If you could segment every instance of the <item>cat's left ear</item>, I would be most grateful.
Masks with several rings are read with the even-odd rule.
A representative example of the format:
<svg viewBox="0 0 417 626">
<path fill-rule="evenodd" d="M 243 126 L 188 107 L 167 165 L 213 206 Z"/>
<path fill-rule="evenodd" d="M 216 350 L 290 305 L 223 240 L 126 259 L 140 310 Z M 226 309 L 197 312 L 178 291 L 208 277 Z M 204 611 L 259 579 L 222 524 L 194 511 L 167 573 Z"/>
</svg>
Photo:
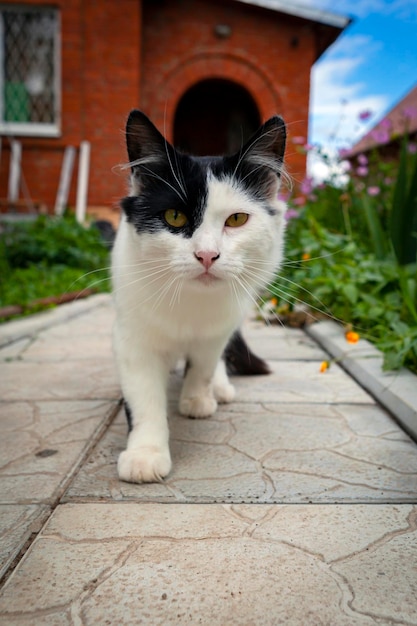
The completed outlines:
<svg viewBox="0 0 417 626">
<path fill-rule="evenodd" d="M 274 116 L 265 122 L 246 144 L 239 153 L 239 161 L 267 167 L 272 170 L 279 176 L 282 170 L 286 143 L 286 128 L 284 120 L 279 116 Z"/>
<path fill-rule="evenodd" d="M 132 169 L 142 164 L 160 161 L 167 159 L 167 153 L 173 150 L 172 146 L 168 142 L 144 113 L 135 109 L 130 112 L 126 126 L 126 140 L 129 159 Z"/>
</svg>

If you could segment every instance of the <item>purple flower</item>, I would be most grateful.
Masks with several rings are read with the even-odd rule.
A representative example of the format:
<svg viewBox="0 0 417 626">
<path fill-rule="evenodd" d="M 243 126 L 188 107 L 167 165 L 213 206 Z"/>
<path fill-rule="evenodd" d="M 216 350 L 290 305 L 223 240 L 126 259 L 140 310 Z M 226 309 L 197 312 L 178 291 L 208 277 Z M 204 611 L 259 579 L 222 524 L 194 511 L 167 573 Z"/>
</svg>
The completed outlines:
<svg viewBox="0 0 417 626">
<path fill-rule="evenodd" d="M 417 116 L 417 107 L 413 106 L 407 106 L 402 109 L 403 115 L 410 120 L 412 120 L 416 118 Z"/>
<path fill-rule="evenodd" d="M 344 159 L 345 157 L 349 155 L 350 150 L 346 148 L 342 148 L 338 150 L 338 155 L 340 159 Z"/>
<path fill-rule="evenodd" d="M 297 206 L 301 206 L 305 205 L 306 201 L 304 197 L 301 196 L 293 199 L 293 204 Z"/>
<path fill-rule="evenodd" d="M 366 121 L 372 117 L 372 111 L 368 110 L 363 110 L 365 111 L 360 112 L 358 116 L 359 120 L 362 121 Z"/>
<path fill-rule="evenodd" d="M 368 159 L 366 155 L 364 154 L 359 154 L 357 158 L 358 163 L 363 166 L 367 166 L 368 164 Z"/>
<path fill-rule="evenodd" d="M 298 211 L 292 208 L 291 208 L 286 211 L 285 216 L 284 216 L 287 221 L 290 221 L 291 219 L 295 219 L 299 217 L 299 215 Z"/>
<path fill-rule="evenodd" d="M 375 196 L 379 195 L 380 191 L 380 188 L 376 186 L 371 186 L 367 188 L 367 192 L 369 196 Z"/>
<path fill-rule="evenodd" d="M 375 142 L 379 144 L 383 144 L 388 142 L 390 140 L 390 136 L 389 131 L 383 128 L 377 128 L 370 133 L 370 135 Z"/>
<path fill-rule="evenodd" d="M 313 190 L 314 189 L 314 185 L 313 178 L 306 176 L 303 180 L 300 187 L 301 193 L 302 193 L 306 195 L 310 194 Z"/>
<path fill-rule="evenodd" d="M 417 152 L 417 144 L 413 142 L 410 142 L 408 145 L 408 152 L 411 154 L 416 154 Z"/>
<path fill-rule="evenodd" d="M 367 176 L 369 172 L 368 168 L 364 166 L 361 166 L 356 169 L 356 174 L 359 176 L 363 177 Z"/>
<path fill-rule="evenodd" d="M 392 126 L 392 122 L 389 118 L 385 118 L 379 123 L 379 127 L 386 130 L 391 130 Z"/>
</svg>

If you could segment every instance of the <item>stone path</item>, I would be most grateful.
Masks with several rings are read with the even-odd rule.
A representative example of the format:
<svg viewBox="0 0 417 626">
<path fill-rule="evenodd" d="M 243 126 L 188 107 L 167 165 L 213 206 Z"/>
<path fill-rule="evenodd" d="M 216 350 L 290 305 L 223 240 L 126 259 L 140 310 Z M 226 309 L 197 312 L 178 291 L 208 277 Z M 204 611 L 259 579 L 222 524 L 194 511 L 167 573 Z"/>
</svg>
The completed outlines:
<svg viewBox="0 0 417 626">
<path fill-rule="evenodd" d="M 274 373 L 268 377 L 236 378 L 237 400 L 206 420 L 187 420 L 175 411 L 181 377 L 173 372 L 170 393 L 170 425 L 174 470 L 164 483 L 148 485 L 121 484 L 116 475 L 116 460 L 125 443 L 126 427 L 111 350 L 112 311 L 109 296 L 99 296 L 0 327 L 0 519 L 0 554 L 1 560 L 0 625 L 174 625 L 178 624 L 233 625 L 417 625 L 417 446 L 378 403 L 336 364 L 322 375 L 318 368 L 326 355 L 315 341 L 302 332 L 249 322 L 244 332 L 254 350 L 269 360 Z"/>
</svg>

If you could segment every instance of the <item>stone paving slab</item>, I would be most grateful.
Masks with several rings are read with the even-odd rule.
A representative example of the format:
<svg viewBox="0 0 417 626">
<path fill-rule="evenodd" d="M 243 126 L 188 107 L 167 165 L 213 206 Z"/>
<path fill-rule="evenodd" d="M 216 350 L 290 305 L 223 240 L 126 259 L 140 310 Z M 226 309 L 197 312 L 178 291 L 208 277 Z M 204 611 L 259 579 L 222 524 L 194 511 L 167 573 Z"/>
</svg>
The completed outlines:
<svg viewBox="0 0 417 626">
<path fill-rule="evenodd" d="M 2 428 L 2 435 L 0 441 L 0 504 L 30 503 L 41 502 L 51 504 L 55 502 L 93 443 L 103 432 L 117 410 L 118 402 L 89 401 L 39 401 L 34 400 L 25 402 L 0 402 L 0 416 Z"/>
<path fill-rule="evenodd" d="M 343 334 L 339 325 L 332 321 L 326 321 L 309 327 L 308 333 L 325 347 L 333 357 L 337 358 L 346 370 L 385 407 L 392 413 L 403 427 L 417 440 L 417 376 L 405 368 L 395 371 L 383 371 L 383 354 L 366 340 L 361 340 L 358 344 L 350 346 L 347 351 Z"/>
<path fill-rule="evenodd" d="M 0 504 L 0 580 L 4 576 L 12 565 L 14 560 L 19 556 L 31 540 L 40 530 L 43 524 L 51 514 L 51 507 L 44 505 L 25 505 L 21 504 L 9 505 Z"/>
<path fill-rule="evenodd" d="M 254 351 L 269 360 L 274 373 L 268 377 L 236 378 L 237 400 L 206 420 L 190 420 L 179 416 L 176 407 L 181 379 L 178 372 L 172 374 L 169 407 L 173 471 L 165 482 L 146 486 L 119 482 L 115 462 L 127 439 L 124 413 L 117 410 L 120 391 L 113 363 L 110 338 L 113 315 L 109 296 L 100 296 L 0 328 L 0 432 L 0 553 L 5 583 L 0 593 L 0 625 L 38 626 L 118 624 L 190 624 L 264 626 L 280 624 L 342 626 L 417 625 L 417 446 L 380 405 L 338 365 L 321 375 L 318 366 L 327 356 L 303 331 L 247 322 L 244 331 Z"/>
<path fill-rule="evenodd" d="M 21 563 L 6 583 L 0 601 L 0 624 L 139 624 L 166 625 L 189 624 L 232 625 L 321 624 L 344 626 L 369 626 L 377 624 L 417 624 L 416 604 L 417 580 L 414 567 L 399 567 L 395 564 L 417 561 L 416 521 L 417 509 L 411 506 L 334 506 L 204 505 L 115 503 L 60 505 Z"/>
<path fill-rule="evenodd" d="M 248 503 L 347 502 L 394 503 L 417 502 L 417 447 L 406 434 L 400 431 L 385 412 L 375 405 L 282 404 L 266 402 L 258 405 L 255 413 L 251 404 L 238 403 L 222 408 L 209 420 L 190 420 L 173 411 L 170 421 L 171 447 L 174 468 L 163 484 L 135 485 L 118 481 L 116 469 L 117 457 L 124 448 L 127 434 L 124 412 L 120 411 L 117 417 L 67 490 L 62 501 L 111 498 L 117 500 L 180 502 L 244 502 Z"/>
</svg>

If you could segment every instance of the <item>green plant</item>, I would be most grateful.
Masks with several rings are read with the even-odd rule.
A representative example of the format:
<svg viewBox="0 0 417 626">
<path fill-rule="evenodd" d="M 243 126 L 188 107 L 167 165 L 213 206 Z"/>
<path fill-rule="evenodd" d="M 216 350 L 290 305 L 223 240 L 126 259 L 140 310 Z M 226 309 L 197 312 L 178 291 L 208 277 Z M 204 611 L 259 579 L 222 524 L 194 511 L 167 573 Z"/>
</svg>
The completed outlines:
<svg viewBox="0 0 417 626">
<path fill-rule="evenodd" d="M 42 298 L 61 295 L 71 291 L 81 292 L 92 287 L 95 291 L 109 290 L 108 271 L 108 251 L 100 236 L 99 231 L 93 226 L 86 228 L 76 222 L 72 215 L 61 218 L 41 216 L 35 220 L 28 222 L 6 223 L 2 225 L 0 233 L 0 307 L 19 305 L 28 313 L 43 306 L 33 303 Z"/>
</svg>

